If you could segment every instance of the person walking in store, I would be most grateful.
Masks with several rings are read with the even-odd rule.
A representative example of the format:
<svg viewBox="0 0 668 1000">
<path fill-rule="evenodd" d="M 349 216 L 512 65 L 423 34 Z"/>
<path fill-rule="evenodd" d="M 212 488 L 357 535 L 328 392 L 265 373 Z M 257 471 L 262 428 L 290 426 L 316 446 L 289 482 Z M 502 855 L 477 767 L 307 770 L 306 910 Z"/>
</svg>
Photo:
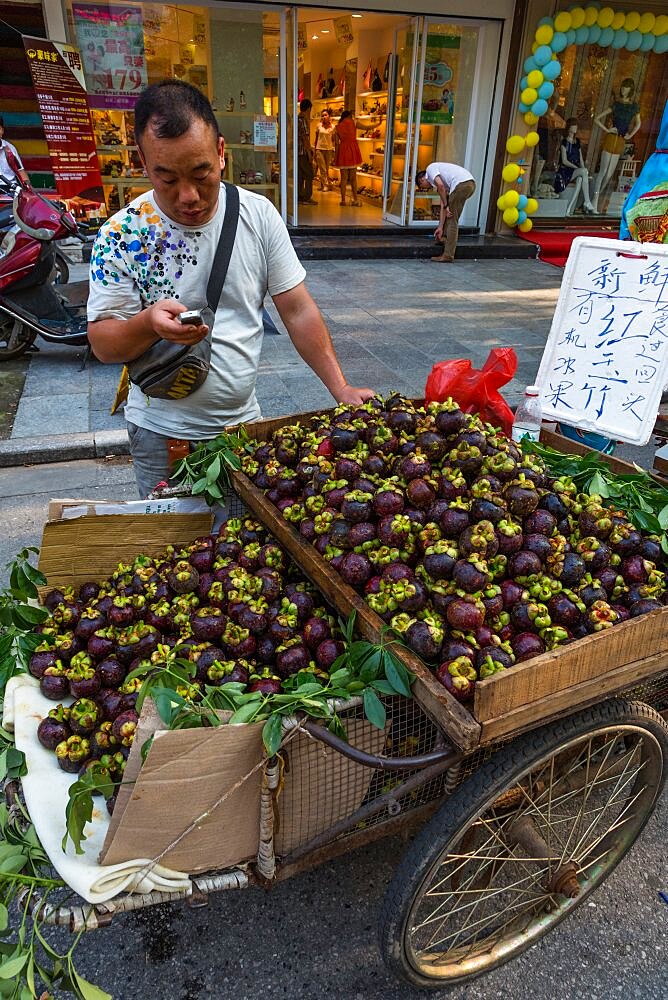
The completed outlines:
<svg viewBox="0 0 668 1000">
<path fill-rule="evenodd" d="M 300 102 L 297 124 L 298 130 L 298 199 L 300 203 L 314 205 L 318 203 L 312 197 L 314 173 L 314 153 L 311 142 L 310 131 L 310 125 L 312 102 L 306 98 Z"/>
<path fill-rule="evenodd" d="M 319 189 L 325 192 L 330 190 L 331 184 L 330 171 L 334 153 L 334 126 L 331 120 L 330 113 L 326 108 L 321 113 L 321 120 L 316 129 L 315 142 L 315 149 L 318 173 Z"/>
<path fill-rule="evenodd" d="M 224 143 L 208 99 L 192 84 L 170 79 L 149 87 L 140 95 L 135 108 L 135 138 L 153 189 L 136 198 L 102 225 L 92 251 L 88 305 L 88 334 L 94 354 L 104 363 L 128 363 L 160 341 L 191 346 L 211 335 L 210 369 L 205 382 L 191 394 L 179 399 L 147 398 L 135 384 L 130 387 L 125 413 L 139 494 L 145 498 L 158 482 L 169 480 L 169 443 L 175 439 L 186 445 L 213 438 L 231 424 L 256 420 L 261 416 L 255 392 L 263 335 L 262 306 L 268 291 L 296 349 L 339 403 L 362 403 L 373 395 L 372 389 L 350 386 L 341 371 L 325 322 L 304 283 L 305 272 L 294 251 L 285 224 L 269 198 L 239 187 L 239 217 L 229 265 L 210 332 L 207 325 L 181 324 L 179 314 L 207 303 L 206 291 L 224 220 L 229 189 L 220 184 L 224 162 Z"/>
<path fill-rule="evenodd" d="M 443 254 L 430 258 L 434 261 L 450 263 L 454 261 L 458 235 L 459 221 L 465 202 L 474 194 L 476 187 L 474 178 L 468 170 L 456 164 L 444 162 L 433 162 L 424 170 L 419 171 L 416 176 L 416 184 L 419 190 L 428 191 L 435 188 L 440 198 L 439 224 L 434 233 L 435 239 L 444 243 Z"/>
<path fill-rule="evenodd" d="M 361 205 L 357 195 L 357 168 L 364 162 L 356 136 L 357 132 L 355 121 L 350 110 L 344 110 L 335 129 L 335 136 L 336 150 L 333 164 L 340 170 L 340 190 L 341 196 L 340 205 L 345 207 L 347 186 L 350 184 L 352 195 L 351 205 L 357 207 Z"/>
<path fill-rule="evenodd" d="M 28 175 L 23 165 L 15 146 L 4 138 L 4 118 L 0 115 L 0 180 L 13 191 L 19 187 L 29 187 L 30 183 Z"/>
</svg>

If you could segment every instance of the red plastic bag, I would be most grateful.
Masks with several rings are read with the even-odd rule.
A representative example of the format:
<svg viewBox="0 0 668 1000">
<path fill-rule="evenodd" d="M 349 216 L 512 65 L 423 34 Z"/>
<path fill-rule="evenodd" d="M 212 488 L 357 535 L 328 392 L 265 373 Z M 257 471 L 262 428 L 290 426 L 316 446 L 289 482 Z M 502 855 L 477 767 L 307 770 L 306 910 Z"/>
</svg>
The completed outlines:
<svg viewBox="0 0 668 1000">
<path fill-rule="evenodd" d="M 473 368 L 469 359 L 455 359 L 438 362 L 433 367 L 426 382 L 425 393 L 426 402 L 443 402 L 450 397 L 467 413 L 478 412 L 484 420 L 495 426 L 500 426 L 508 436 L 511 432 L 514 413 L 497 390 L 511 380 L 517 368 L 517 357 L 512 347 L 493 348 L 481 370 Z"/>
</svg>

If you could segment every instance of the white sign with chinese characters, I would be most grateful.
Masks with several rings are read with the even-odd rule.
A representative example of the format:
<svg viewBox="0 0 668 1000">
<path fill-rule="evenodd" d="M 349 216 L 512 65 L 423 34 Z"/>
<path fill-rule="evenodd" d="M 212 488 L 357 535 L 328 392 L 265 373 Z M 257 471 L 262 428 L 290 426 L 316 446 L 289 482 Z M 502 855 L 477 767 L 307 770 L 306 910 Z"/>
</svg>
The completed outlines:
<svg viewBox="0 0 668 1000">
<path fill-rule="evenodd" d="M 543 416 L 588 431 L 596 432 L 630 444 L 645 445 L 651 437 L 663 387 L 668 380 L 668 245 L 580 237 L 573 240 L 548 340 L 536 381 L 540 385 Z"/>
</svg>

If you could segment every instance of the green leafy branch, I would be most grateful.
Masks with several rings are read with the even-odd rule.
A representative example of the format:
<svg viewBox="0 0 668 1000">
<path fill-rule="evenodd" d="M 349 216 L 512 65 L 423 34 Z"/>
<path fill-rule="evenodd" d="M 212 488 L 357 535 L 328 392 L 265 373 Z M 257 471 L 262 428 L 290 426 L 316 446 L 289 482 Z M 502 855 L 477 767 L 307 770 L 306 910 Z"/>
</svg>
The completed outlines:
<svg viewBox="0 0 668 1000">
<path fill-rule="evenodd" d="M 47 584 L 45 576 L 30 563 L 31 557 L 39 551 L 34 547 L 26 547 L 6 567 L 9 571 L 9 587 L 0 591 L 0 693 L 4 692 L 9 677 L 27 670 L 28 662 L 35 649 L 45 638 L 32 630 L 48 617 L 48 611 L 29 602 L 38 600 L 37 586 Z"/>
<path fill-rule="evenodd" d="M 171 478 L 176 483 L 188 487 L 194 496 L 202 495 L 208 504 L 212 505 L 223 499 L 226 490 L 230 488 L 229 469 L 237 470 L 241 469 L 241 455 L 249 449 L 250 439 L 243 425 L 236 433 L 225 432 L 210 441 L 199 443 L 189 455 L 182 459 L 173 472 Z"/>
</svg>

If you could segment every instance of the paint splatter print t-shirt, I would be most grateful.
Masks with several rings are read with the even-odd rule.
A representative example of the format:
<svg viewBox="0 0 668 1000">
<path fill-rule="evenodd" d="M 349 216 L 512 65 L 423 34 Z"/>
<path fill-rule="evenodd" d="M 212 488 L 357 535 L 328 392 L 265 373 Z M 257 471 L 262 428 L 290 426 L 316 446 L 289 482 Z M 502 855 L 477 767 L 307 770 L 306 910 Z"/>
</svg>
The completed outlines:
<svg viewBox="0 0 668 1000">
<path fill-rule="evenodd" d="M 276 295 L 296 287 L 306 277 L 278 212 L 267 198 L 240 188 L 240 213 L 233 253 L 214 322 L 210 373 L 204 384 L 190 396 L 180 400 L 147 399 L 133 384 L 124 415 L 131 423 L 167 436 L 198 440 L 214 436 L 231 422 L 254 420 L 261 416 L 254 392 L 263 334 L 262 309 L 265 294 Z M 191 309 L 206 306 L 206 288 L 225 213 L 225 191 L 223 187 L 214 219 L 197 229 L 175 224 L 160 211 L 151 191 L 140 196 L 102 225 L 92 252 L 88 306 L 88 320 L 127 319 L 159 300 L 173 298 Z"/>
</svg>

